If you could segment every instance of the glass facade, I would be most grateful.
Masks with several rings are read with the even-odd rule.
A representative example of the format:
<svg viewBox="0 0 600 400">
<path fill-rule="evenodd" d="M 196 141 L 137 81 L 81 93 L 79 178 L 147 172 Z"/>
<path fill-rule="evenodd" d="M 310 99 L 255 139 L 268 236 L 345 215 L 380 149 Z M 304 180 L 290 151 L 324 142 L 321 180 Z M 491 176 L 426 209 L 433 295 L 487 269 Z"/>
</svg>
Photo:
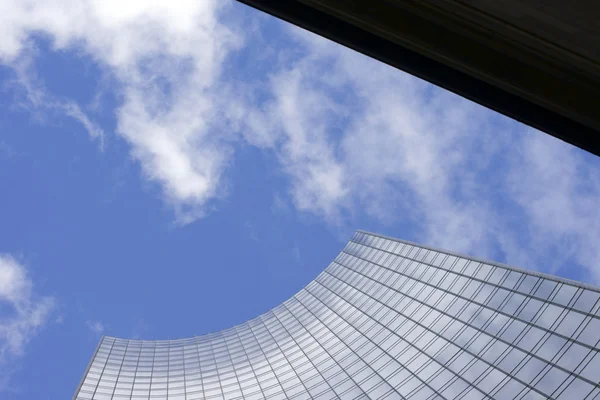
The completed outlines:
<svg viewBox="0 0 600 400">
<path fill-rule="evenodd" d="M 103 337 L 74 398 L 78 400 L 156 399 L 183 400 L 206 399 L 533 399 L 600 399 L 600 291 L 596 287 L 475 259 L 365 232 L 358 231 L 332 263 L 312 282 L 290 299 L 267 313 L 245 323 L 217 333 L 180 340 L 162 341 L 131 340 Z"/>
</svg>

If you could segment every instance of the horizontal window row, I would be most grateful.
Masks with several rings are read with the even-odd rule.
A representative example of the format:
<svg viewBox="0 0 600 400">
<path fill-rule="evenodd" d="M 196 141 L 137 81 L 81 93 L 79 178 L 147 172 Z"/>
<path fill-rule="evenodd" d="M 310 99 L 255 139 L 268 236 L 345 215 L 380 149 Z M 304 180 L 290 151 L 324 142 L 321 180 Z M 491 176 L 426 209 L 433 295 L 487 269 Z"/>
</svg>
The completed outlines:
<svg viewBox="0 0 600 400">
<path fill-rule="evenodd" d="M 451 255 L 410 245 L 395 241 L 362 234 L 359 234 L 344 250 L 348 252 L 356 252 L 362 254 L 375 254 L 382 255 L 386 253 L 396 260 L 410 259 L 440 267 L 443 262 L 444 267 L 452 266 L 456 270 L 460 268 L 470 260 Z M 585 288 L 581 300 L 572 306 L 583 312 L 589 312 L 596 303 L 600 297 L 600 292 Z M 534 275 L 528 275 L 532 281 L 536 279 L 542 279 L 545 283 L 533 294 L 547 300 L 553 293 L 553 286 L 557 284 L 559 280 L 540 278 Z M 484 264 L 477 278 L 485 277 L 487 271 L 493 269 L 494 273 L 487 277 L 494 282 L 494 276 L 499 276 L 505 272 L 520 274 L 520 272 L 503 267 Z M 552 299 L 566 306 L 571 298 L 567 293 L 573 293 L 580 288 L 576 286 L 563 281 L 564 294 L 556 296 Z M 481 264 L 476 260 L 470 264 Z"/>
<path fill-rule="evenodd" d="M 430 282 L 423 282 L 410 276 L 392 274 L 387 281 L 379 281 L 376 275 L 380 273 L 377 266 L 373 268 L 362 268 L 360 259 L 353 259 L 357 262 L 350 262 L 347 268 L 352 271 L 356 271 L 399 292 L 405 291 L 410 295 L 427 288 L 427 290 L 442 290 L 436 296 L 458 296 L 462 299 L 492 309 L 496 307 L 503 314 L 513 316 L 526 322 L 531 322 L 547 330 L 551 330 L 568 338 L 572 337 L 588 346 L 596 346 L 600 337 L 597 333 L 600 329 L 600 320 L 575 312 L 530 298 L 526 298 L 514 293 L 500 292 L 501 289 L 484 283 L 456 276 L 448 279 L 449 272 L 441 278 L 445 279 L 445 285 L 437 286 Z M 333 272 L 346 268 L 338 265 L 339 268 L 331 268 Z M 402 289 L 408 286 L 413 292 L 408 292 L 409 289 Z M 581 329 L 585 322 L 585 332 Z M 359 280 L 359 276 L 352 279 Z"/>
</svg>

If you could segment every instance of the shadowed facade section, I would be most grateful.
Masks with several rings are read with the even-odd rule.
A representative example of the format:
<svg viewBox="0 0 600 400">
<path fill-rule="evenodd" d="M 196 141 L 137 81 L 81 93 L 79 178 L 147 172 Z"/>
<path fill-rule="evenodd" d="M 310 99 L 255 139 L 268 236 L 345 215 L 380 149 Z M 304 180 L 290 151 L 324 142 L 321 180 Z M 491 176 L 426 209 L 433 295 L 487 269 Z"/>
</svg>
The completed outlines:
<svg viewBox="0 0 600 400">
<path fill-rule="evenodd" d="M 600 87 L 600 25 L 596 22 L 600 11 L 600 2 L 588 0 L 574 2 L 529 0 L 374 0 L 369 2 L 352 0 L 237 0 L 304 28 L 433 83 L 595 154 L 600 156 L 600 114 L 598 110 Z"/>
<path fill-rule="evenodd" d="M 590 399 L 600 399 L 600 348 L 600 292 L 598 288 L 571 281 L 472 258 L 358 230 L 336 259 L 312 282 L 290 299 L 268 312 L 243 324 L 213 334 L 177 340 L 146 341 L 103 337 L 74 396 L 75 400 L 158 399 L 180 400 L 219 399 Z"/>
</svg>

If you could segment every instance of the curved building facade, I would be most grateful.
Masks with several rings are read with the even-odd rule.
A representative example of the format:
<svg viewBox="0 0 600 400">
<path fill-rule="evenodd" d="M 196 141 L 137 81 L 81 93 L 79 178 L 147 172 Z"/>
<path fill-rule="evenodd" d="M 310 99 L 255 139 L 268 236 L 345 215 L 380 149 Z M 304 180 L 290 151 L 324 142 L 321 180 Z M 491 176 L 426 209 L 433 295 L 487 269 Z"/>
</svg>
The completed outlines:
<svg viewBox="0 0 600 400">
<path fill-rule="evenodd" d="M 214 399 L 436 399 L 600 399 L 600 290 L 596 287 L 459 255 L 365 232 L 358 231 L 332 263 L 312 282 L 290 299 L 272 310 L 248 322 L 216 333 L 181 340 L 151 341 L 103 337 L 74 396 L 76 400 L 158 399 L 181 400 Z"/>
</svg>

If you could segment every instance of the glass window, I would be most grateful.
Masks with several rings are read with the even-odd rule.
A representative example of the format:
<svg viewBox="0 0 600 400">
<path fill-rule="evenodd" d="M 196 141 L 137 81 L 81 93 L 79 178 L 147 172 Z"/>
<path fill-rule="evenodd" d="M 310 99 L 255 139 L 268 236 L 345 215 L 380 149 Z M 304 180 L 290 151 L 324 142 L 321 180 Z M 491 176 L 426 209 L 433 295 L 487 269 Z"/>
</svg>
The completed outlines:
<svg viewBox="0 0 600 400">
<path fill-rule="evenodd" d="M 585 289 L 575 303 L 574 308 L 587 313 L 591 311 L 598 301 L 599 297 L 600 297 L 600 293 L 592 291 Z"/>
<path fill-rule="evenodd" d="M 577 338 L 577 340 L 590 346 L 598 347 L 598 343 L 600 338 L 600 319 L 596 318 L 592 318 L 588 317 L 587 323 Z"/>
<path fill-rule="evenodd" d="M 551 368 L 535 385 L 536 389 L 537 389 L 548 395 L 552 395 L 557 388 L 567 379 L 569 375 L 562 371 L 556 368 Z"/>
<path fill-rule="evenodd" d="M 540 310 L 543 305 L 541 301 L 531 298 L 530 297 L 524 307 L 518 315 L 518 317 L 527 321 L 532 321 Z"/>
</svg>

